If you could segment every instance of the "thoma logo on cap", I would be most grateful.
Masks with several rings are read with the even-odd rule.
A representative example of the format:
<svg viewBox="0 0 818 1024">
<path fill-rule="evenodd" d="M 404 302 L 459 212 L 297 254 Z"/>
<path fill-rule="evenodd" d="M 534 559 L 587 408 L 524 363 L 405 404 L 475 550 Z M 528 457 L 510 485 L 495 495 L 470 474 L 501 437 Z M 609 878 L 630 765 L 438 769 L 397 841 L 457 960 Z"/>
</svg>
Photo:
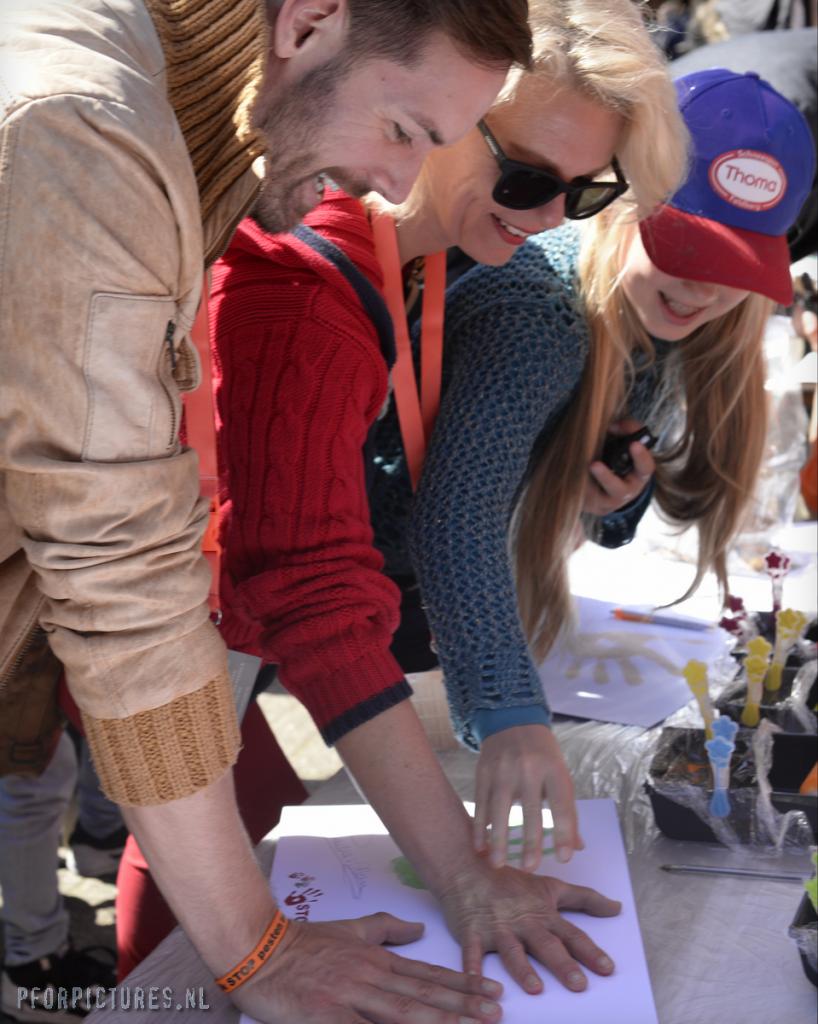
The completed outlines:
<svg viewBox="0 0 818 1024">
<path fill-rule="evenodd" d="M 711 186 L 722 199 L 735 206 L 746 210 L 761 211 L 772 208 L 780 202 L 786 192 L 787 180 L 784 170 L 780 163 L 769 154 L 755 150 L 741 149 L 726 152 L 715 158 L 710 165 L 708 175 Z"/>
</svg>

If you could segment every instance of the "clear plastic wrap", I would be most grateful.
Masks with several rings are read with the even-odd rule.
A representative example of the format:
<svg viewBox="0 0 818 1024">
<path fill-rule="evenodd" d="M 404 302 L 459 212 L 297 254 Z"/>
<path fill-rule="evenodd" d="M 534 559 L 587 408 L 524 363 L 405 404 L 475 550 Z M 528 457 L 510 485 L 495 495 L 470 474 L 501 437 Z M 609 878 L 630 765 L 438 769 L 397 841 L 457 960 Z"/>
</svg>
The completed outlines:
<svg viewBox="0 0 818 1024">
<path fill-rule="evenodd" d="M 700 729 L 665 728 L 656 747 L 647 775 L 654 812 L 663 831 L 674 838 L 709 841 L 715 840 L 732 849 L 748 845 L 778 852 L 805 850 L 813 841 L 813 829 L 806 808 L 812 798 L 797 796 L 798 772 L 794 762 L 804 756 L 804 740 L 811 747 L 810 738 L 787 735 L 769 720 L 763 718 L 756 730 L 739 730 L 730 768 L 729 816 L 723 819 L 711 810 L 712 774 L 704 748 L 704 732 Z M 780 736 L 778 752 L 785 769 L 790 772 L 785 794 L 778 792 L 769 780 L 774 771 L 775 736 Z M 798 746 L 795 755 L 787 747 Z"/>
<path fill-rule="evenodd" d="M 774 752 L 773 743 L 774 733 L 780 733 L 780 728 L 763 719 L 755 731 L 752 745 L 757 781 L 756 819 L 758 827 L 756 841 L 759 845 L 771 846 L 780 851 L 791 844 L 797 848 L 808 848 L 813 841 L 810 824 L 804 811 L 794 809 L 783 814 L 773 806 L 772 799 L 773 790 L 770 778 L 772 772 Z"/>
<path fill-rule="evenodd" d="M 649 846 L 659 833 L 649 798 L 645 790 L 650 765 L 665 725 L 701 730 L 702 718 L 693 700 L 664 723 L 650 729 L 591 721 L 580 721 L 555 717 L 553 728 L 575 783 L 577 798 L 611 797 L 616 801 L 628 853 Z M 709 692 L 714 701 L 733 682 L 737 669 L 736 661 L 727 653 L 709 670 Z M 726 845 L 738 846 L 738 841 L 728 835 Z M 698 800 L 698 794 L 691 794 L 691 801 Z"/>
<path fill-rule="evenodd" d="M 818 719 L 812 706 L 808 699 L 818 677 L 818 659 L 813 658 L 813 660 L 805 662 L 797 671 L 792 687 L 791 695 L 783 702 L 797 720 L 805 733 L 818 734 Z"/>
<path fill-rule="evenodd" d="M 573 777 L 578 798 L 610 797 L 616 801 L 628 851 L 632 852 L 651 843 L 658 833 L 644 788 L 647 767 L 661 731 L 659 727 L 651 729 L 590 721 L 580 721 L 556 718 L 552 727 Z"/>
</svg>

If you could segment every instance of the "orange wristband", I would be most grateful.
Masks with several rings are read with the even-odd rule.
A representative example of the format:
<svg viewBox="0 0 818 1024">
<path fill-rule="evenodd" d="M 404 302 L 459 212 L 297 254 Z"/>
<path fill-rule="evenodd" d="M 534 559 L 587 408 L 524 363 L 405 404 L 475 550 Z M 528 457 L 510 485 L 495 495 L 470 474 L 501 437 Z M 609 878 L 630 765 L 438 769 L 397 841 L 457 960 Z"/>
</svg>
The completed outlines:
<svg viewBox="0 0 818 1024">
<path fill-rule="evenodd" d="M 289 926 L 289 920 L 282 914 L 280 910 L 276 910 L 274 917 L 257 945 L 251 953 L 231 970 L 215 981 L 224 992 L 232 992 L 252 977 L 261 967 L 281 942 Z"/>
</svg>

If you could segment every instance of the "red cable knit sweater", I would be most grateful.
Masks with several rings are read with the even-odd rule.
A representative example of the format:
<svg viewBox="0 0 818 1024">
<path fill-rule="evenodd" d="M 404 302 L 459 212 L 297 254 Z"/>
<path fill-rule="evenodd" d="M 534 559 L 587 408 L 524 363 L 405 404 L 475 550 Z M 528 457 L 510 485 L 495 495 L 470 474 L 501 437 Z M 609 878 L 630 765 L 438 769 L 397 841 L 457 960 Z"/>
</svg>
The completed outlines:
<svg viewBox="0 0 818 1024">
<path fill-rule="evenodd" d="M 373 545 L 361 450 L 387 395 L 388 377 L 377 334 L 344 274 L 292 235 L 269 236 L 250 218 L 241 224 L 225 256 L 214 266 L 211 310 L 223 511 L 221 536 L 224 552 L 222 578 L 223 634 L 230 647 L 254 653 L 278 665 L 283 684 L 305 704 L 328 743 L 409 696 L 411 691 L 388 648 L 399 619 L 398 589 L 380 572 L 383 560 Z M 367 219 L 359 202 L 335 192 L 304 221 L 339 246 L 376 287 L 383 285 Z"/>
</svg>

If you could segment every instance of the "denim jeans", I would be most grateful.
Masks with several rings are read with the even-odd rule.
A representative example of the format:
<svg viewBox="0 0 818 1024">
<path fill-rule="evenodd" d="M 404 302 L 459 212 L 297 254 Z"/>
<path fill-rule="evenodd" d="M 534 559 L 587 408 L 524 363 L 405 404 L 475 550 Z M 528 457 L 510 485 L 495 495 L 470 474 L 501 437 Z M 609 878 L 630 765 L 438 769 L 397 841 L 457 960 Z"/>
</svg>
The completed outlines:
<svg viewBox="0 0 818 1024">
<path fill-rule="evenodd" d="M 3 904 L 0 914 L 4 927 L 5 961 L 10 967 L 54 953 L 67 940 L 69 919 L 57 882 L 58 847 L 64 818 L 76 788 L 80 824 L 93 837 L 103 839 L 123 825 L 120 809 L 102 794 L 86 743 L 83 739 L 78 765 L 74 745 L 64 732 L 50 763 L 40 777 L 7 776 L 0 778 L 0 892 Z"/>
<path fill-rule="evenodd" d="M 58 846 L 63 819 L 68 808 L 77 782 L 77 760 L 72 741 L 64 732 L 49 765 L 40 777 L 8 776 L 0 778 L 0 888 L 3 904 L 0 914 L 4 927 L 5 963 L 11 967 L 54 953 L 68 938 L 69 918 L 57 885 Z"/>
<path fill-rule="evenodd" d="M 81 743 L 77 786 L 78 814 L 79 823 L 86 832 L 96 839 L 103 839 L 123 826 L 123 819 L 118 805 L 109 800 L 101 790 L 99 781 L 90 756 L 87 742 L 83 739 Z"/>
</svg>

